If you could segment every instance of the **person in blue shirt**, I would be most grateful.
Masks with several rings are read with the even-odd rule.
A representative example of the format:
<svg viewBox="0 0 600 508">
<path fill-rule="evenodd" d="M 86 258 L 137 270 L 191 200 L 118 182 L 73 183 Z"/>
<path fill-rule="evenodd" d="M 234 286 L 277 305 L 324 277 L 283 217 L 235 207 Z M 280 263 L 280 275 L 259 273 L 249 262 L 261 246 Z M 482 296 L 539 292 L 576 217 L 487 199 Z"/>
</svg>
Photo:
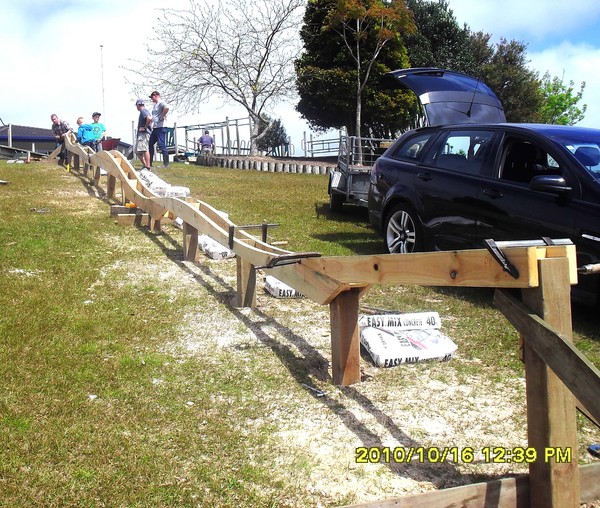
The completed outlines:
<svg viewBox="0 0 600 508">
<path fill-rule="evenodd" d="M 95 150 L 98 151 L 101 147 L 101 143 L 104 139 L 106 130 L 105 125 L 99 122 L 101 113 L 95 111 L 92 115 L 93 121 L 92 126 L 95 143 Z"/>
<path fill-rule="evenodd" d="M 200 138 L 198 143 L 201 154 L 206 156 L 212 154 L 214 150 L 214 140 L 212 136 L 210 136 L 209 131 L 205 130 L 203 135 Z"/>
<path fill-rule="evenodd" d="M 94 134 L 92 125 L 88 124 L 84 124 L 83 117 L 79 117 L 77 120 L 78 127 L 77 136 L 77 142 L 82 145 L 90 147 L 96 151 L 96 140 Z"/>
</svg>

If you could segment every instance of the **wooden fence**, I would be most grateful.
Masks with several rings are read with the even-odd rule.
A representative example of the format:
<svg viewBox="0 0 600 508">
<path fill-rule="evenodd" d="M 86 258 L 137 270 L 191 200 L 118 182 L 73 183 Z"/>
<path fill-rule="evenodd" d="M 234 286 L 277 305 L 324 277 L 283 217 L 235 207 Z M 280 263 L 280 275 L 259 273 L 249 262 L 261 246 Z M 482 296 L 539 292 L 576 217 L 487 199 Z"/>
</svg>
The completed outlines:
<svg viewBox="0 0 600 508">
<path fill-rule="evenodd" d="M 237 265 L 237 306 L 256 306 L 256 269 L 264 270 L 316 302 L 330 307 L 333 384 L 346 385 L 360 382 L 360 348 L 357 322 L 360 297 L 374 284 L 480 287 L 498 287 L 494 302 L 521 335 L 521 349 L 526 371 L 527 420 L 529 447 L 535 449 L 538 459 L 530 464 L 530 473 L 526 478 L 508 479 L 356 506 L 385 507 L 436 507 L 440 506 L 574 508 L 582 502 L 600 499 L 600 463 L 579 468 L 576 428 L 576 406 L 597 424 L 600 420 L 600 373 L 572 344 L 570 285 L 577 283 L 575 247 L 571 245 L 546 245 L 543 241 L 501 246 L 500 259 L 487 250 L 477 250 L 389 255 L 325 257 L 317 253 L 294 253 L 271 245 L 249 234 L 249 226 L 236 226 L 210 205 L 193 198 L 169 198 L 156 196 L 146 187 L 125 157 L 118 151 L 93 152 L 76 144 L 73 137 L 67 137 L 68 164 L 86 177 L 90 174 L 96 186 L 105 185 L 108 199 L 122 205 L 133 202 L 143 212 L 123 219 L 148 226 L 152 231 L 159 231 L 163 220 L 179 217 L 183 220 L 183 251 L 185 260 L 194 261 L 198 258 L 198 233 L 206 234 L 235 252 Z M 506 289 L 521 289 L 522 298 L 518 299 Z M 563 459 L 568 449 L 570 461 Z"/>
</svg>

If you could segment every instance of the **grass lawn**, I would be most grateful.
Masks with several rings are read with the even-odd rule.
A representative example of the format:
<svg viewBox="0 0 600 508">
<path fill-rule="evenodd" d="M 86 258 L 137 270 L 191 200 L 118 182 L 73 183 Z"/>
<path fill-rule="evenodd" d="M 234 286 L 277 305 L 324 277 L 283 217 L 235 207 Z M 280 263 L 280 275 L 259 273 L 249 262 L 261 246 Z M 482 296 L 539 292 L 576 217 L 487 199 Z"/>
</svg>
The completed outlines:
<svg viewBox="0 0 600 508">
<path fill-rule="evenodd" d="M 515 332 L 493 305 L 491 290 L 408 287 L 375 287 L 361 300 L 362 305 L 402 311 L 439 311 L 446 333 L 459 341 L 460 357 L 442 366 L 429 364 L 386 370 L 360 388 L 338 389 L 322 374 L 327 357 L 327 310 L 303 301 L 277 304 L 262 298 L 264 305 L 252 314 L 230 309 L 229 302 L 235 287 L 235 270 L 208 261 L 193 268 L 182 262 L 180 231 L 170 225 L 156 235 L 141 228 L 117 226 L 109 214 L 109 204 L 82 178 L 48 162 L 19 165 L 0 163 L 0 195 L 0 507 L 207 506 L 215 507 L 334 506 L 367 498 L 334 485 L 362 478 L 401 478 L 399 472 L 356 469 L 352 459 L 334 461 L 334 468 L 308 444 L 287 454 L 303 420 L 317 428 L 343 429 L 364 444 L 367 426 L 350 406 L 357 403 L 370 414 L 394 420 L 386 410 L 392 392 L 411 383 L 410 375 L 459 385 L 475 376 L 499 385 L 523 376 Z M 158 173 L 171 184 L 189 186 L 193 195 L 224 211 L 235 224 L 277 223 L 268 240 L 286 240 L 289 251 L 318 251 L 325 255 L 382 253 L 383 242 L 369 227 L 365 210 L 350 208 L 340 215 L 328 212 L 327 176 L 269 173 L 174 164 Z M 573 308 L 574 341 L 589 358 L 600 367 L 600 328 L 596 313 L 580 307 Z M 455 470 L 448 483 L 466 483 L 493 473 Z M 302 381 L 330 391 L 327 403 L 303 388 Z M 580 417 L 582 455 L 586 443 L 597 436 Z M 372 487 L 384 498 L 401 491 L 375 482 Z M 422 489 L 448 486 L 436 480 L 440 472 L 423 473 L 430 483 Z M 183 339 L 203 348 L 181 352 Z M 397 423 L 414 439 L 420 436 Z M 399 410 L 404 402 L 392 401 Z"/>
</svg>

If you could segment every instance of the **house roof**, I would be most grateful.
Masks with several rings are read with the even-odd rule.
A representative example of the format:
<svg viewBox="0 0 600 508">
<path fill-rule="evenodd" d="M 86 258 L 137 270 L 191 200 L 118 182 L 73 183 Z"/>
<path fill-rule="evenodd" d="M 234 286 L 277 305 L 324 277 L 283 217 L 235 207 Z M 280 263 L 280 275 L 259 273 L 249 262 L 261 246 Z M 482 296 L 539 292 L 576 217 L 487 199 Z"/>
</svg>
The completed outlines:
<svg viewBox="0 0 600 508">
<path fill-rule="evenodd" d="M 52 129 L 15 125 L 11 125 L 12 133 L 12 139 L 16 141 L 18 140 L 23 141 L 55 141 L 54 135 Z M 0 140 L 8 140 L 8 133 L 9 125 L 0 126 Z"/>
</svg>

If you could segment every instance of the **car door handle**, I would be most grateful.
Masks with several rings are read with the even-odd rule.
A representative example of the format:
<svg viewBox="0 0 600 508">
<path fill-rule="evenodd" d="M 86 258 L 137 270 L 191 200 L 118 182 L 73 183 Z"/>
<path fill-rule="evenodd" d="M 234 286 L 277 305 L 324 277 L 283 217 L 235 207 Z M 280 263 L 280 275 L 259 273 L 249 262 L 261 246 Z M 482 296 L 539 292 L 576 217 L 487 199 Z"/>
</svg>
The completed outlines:
<svg viewBox="0 0 600 508">
<path fill-rule="evenodd" d="M 497 199 L 502 197 L 504 195 L 499 190 L 495 189 L 486 189 L 482 191 L 484 192 L 483 193 L 493 199 Z"/>
<path fill-rule="evenodd" d="M 425 181 L 429 181 L 433 179 L 432 178 L 431 174 L 427 173 L 419 172 L 418 174 L 417 172 L 417 177 Z"/>
</svg>

